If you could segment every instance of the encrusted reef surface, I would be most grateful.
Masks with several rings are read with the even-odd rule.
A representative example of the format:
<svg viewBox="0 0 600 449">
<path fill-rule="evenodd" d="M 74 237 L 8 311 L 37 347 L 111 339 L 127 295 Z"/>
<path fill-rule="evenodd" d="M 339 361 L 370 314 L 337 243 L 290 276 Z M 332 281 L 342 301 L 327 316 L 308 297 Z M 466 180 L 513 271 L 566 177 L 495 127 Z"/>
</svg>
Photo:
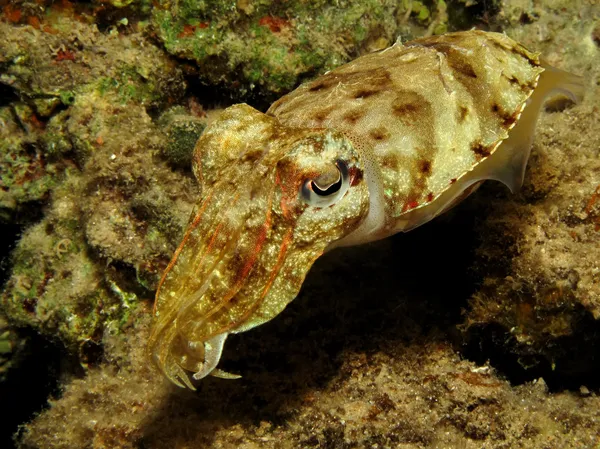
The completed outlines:
<svg viewBox="0 0 600 449">
<path fill-rule="evenodd" d="M 111 0 L 85 2 L 0 1 L 0 223 L 17 237 L 4 261 L 0 302 L 0 402 L 19 404 L 3 426 L 0 445 L 27 448 L 320 447 L 583 448 L 600 447 L 600 110 L 600 6 L 584 1 L 519 1 L 253 2 Z M 260 106 L 307 78 L 395 40 L 472 26 L 503 31 L 532 49 L 541 50 L 550 64 L 585 76 L 587 97 L 579 106 L 556 100 L 541 115 L 524 187 L 516 196 L 490 182 L 459 207 L 420 229 L 367 246 L 334 251 L 316 262 L 299 296 L 277 319 L 250 332 L 230 337 L 222 362 L 224 370 L 244 375 L 241 380 L 204 379 L 195 393 L 174 388 L 151 367 L 144 351 L 151 320 L 152 297 L 160 275 L 180 239 L 199 190 L 188 168 L 192 147 L 212 114 L 202 107 L 248 98 Z M 220 87 L 219 96 L 207 95 L 203 85 Z"/>
<path fill-rule="evenodd" d="M 512 36 L 527 46 L 538 48 L 550 64 L 559 65 L 586 77 L 587 97 L 584 103 L 567 111 L 560 101 L 548 104 L 539 121 L 532 154 L 523 188 L 517 196 L 493 188 L 473 200 L 473 206 L 486 215 L 474 229 L 481 236 L 473 267 L 482 283 L 471 297 L 464 325 L 472 345 L 479 346 L 480 355 L 492 351 L 499 362 L 512 367 L 520 377 L 545 372 L 546 380 L 573 387 L 586 380 L 598 385 L 600 330 L 598 323 L 600 315 L 600 132 L 598 37 L 594 34 L 599 28 L 598 10 L 585 20 L 585 6 L 581 6 L 580 17 L 564 15 L 562 5 L 553 4 L 544 9 L 528 11 L 534 22 L 509 30 Z M 508 8 L 508 19 L 523 21 L 523 10 Z"/>
</svg>

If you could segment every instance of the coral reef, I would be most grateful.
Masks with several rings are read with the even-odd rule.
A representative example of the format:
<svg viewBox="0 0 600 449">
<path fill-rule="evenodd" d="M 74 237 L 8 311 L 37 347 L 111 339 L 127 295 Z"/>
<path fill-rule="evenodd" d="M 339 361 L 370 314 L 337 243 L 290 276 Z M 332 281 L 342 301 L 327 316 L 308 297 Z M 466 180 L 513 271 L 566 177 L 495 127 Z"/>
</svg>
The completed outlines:
<svg viewBox="0 0 600 449">
<path fill-rule="evenodd" d="M 583 0 L 497 1 L 276 2 L 243 0 L 224 2 L 122 0 L 71 2 L 0 1 L 0 223 L 23 226 L 0 297 L 0 377 L 30 408 L 14 441 L 21 448 L 302 447 L 398 447 L 535 448 L 599 446 L 600 246 L 599 86 L 600 70 L 600 8 Z M 523 191 L 513 196 L 497 185 L 486 185 L 461 206 L 420 229 L 365 247 L 334 251 L 316 263 L 299 296 L 279 318 L 251 332 L 230 337 L 221 368 L 244 377 L 237 381 L 206 378 L 195 395 L 171 386 L 152 368 L 145 352 L 154 288 L 180 238 L 199 192 L 189 170 L 189 153 L 211 115 L 200 85 L 219 86 L 223 93 L 216 103 L 248 97 L 262 104 L 311 76 L 400 38 L 474 26 L 504 31 L 530 48 L 542 51 L 550 64 L 584 75 L 589 86 L 581 106 L 556 101 L 542 114 Z M 53 370 L 30 364 L 44 353 L 53 358 Z M 60 392 L 44 385 L 60 381 Z M 52 395 L 47 406 L 37 395 Z M 53 351 L 39 343 L 53 342 Z"/>
<path fill-rule="evenodd" d="M 107 363 L 67 385 L 61 398 L 51 402 L 51 408 L 37 417 L 21 434 L 21 447 L 27 448 L 234 447 L 254 448 L 337 447 L 347 448 L 382 447 L 553 448 L 595 447 L 598 443 L 599 396 L 584 388 L 579 392 L 550 393 L 543 379 L 514 388 L 486 363 L 482 367 L 461 359 L 453 345 L 454 321 L 461 318 L 451 313 L 448 302 L 457 308 L 462 292 L 449 287 L 452 280 L 463 281 L 469 254 L 458 241 L 448 245 L 443 222 L 429 230 L 415 230 L 416 236 L 401 236 L 369 246 L 329 255 L 317 262 L 301 296 L 277 319 L 247 334 L 229 337 L 223 368 L 244 375 L 237 381 L 210 378 L 203 380 L 196 395 L 173 386 L 149 366 L 140 341 L 149 334 L 149 317 L 142 312 L 121 335 L 104 335 Z M 426 254 L 413 261 L 395 262 L 397 251 L 416 251 L 431 238 L 438 246 L 437 261 L 429 264 L 433 272 L 441 272 L 437 285 L 423 286 L 422 266 L 429 261 Z M 468 233 L 452 226 L 456 236 L 468 241 Z M 400 269 L 404 276 L 400 286 L 394 268 Z"/>
</svg>

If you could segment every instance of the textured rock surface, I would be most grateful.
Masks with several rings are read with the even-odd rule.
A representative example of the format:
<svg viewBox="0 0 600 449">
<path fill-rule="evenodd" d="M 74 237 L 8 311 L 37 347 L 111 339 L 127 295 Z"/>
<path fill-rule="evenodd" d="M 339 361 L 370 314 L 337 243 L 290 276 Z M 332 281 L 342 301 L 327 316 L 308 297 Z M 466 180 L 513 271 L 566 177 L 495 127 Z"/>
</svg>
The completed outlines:
<svg viewBox="0 0 600 449">
<path fill-rule="evenodd" d="M 521 192 L 513 197 L 493 188 L 476 198 L 474 204 L 487 214 L 476 228 L 481 240 L 474 267 L 482 279 L 482 285 L 471 299 L 465 325 L 473 332 L 473 345 L 483 345 L 508 357 L 507 363 L 514 363 L 521 374 L 547 371 L 550 378 L 561 378 L 560 382 L 574 386 L 586 379 L 597 384 L 600 362 L 595 355 L 600 345 L 600 264 L 600 150 L 597 144 L 600 133 L 599 85 L 600 66 L 597 62 L 600 52 L 592 33 L 599 20 L 599 11 L 582 3 L 569 14 L 564 12 L 565 3 L 552 3 L 545 8 L 523 9 L 516 3 L 507 9 L 510 22 L 525 15 L 534 23 L 509 27 L 509 34 L 530 47 L 540 48 L 548 62 L 585 75 L 587 96 L 582 104 L 567 110 L 561 102 L 550 103 L 540 119 L 525 184 Z M 474 341 L 483 338 L 484 343 Z"/>
<path fill-rule="evenodd" d="M 12 256 L 13 269 L 0 298 L 3 310 L 14 324 L 30 326 L 76 351 L 98 343 L 106 326 L 118 326 L 127 320 L 128 309 L 137 303 L 137 294 L 153 287 L 187 219 L 192 201 L 184 192 L 193 193 L 195 188 L 189 176 L 173 170 L 157 155 L 167 139 L 162 129 L 153 122 L 148 112 L 178 98 L 184 87 L 181 73 L 165 55 L 138 35 L 120 36 L 105 35 L 94 28 L 63 16 L 52 23 L 52 33 L 29 26 L 15 27 L 0 22 L 1 70 L 0 79 L 20 100 L 10 101 L 2 109 L 6 118 L 1 130 L 7 137 L 3 141 L 2 207 L 7 220 L 39 216 L 40 201 L 46 199 L 43 218 L 24 232 Z M 53 107 L 44 109 L 49 100 Z"/>
<path fill-rule="evenodd" d="M 424 288 L 404 281 L 402 287 L 393 287 L 396 274 L 378 269 L 377 264 L 393 264 L 393 251 L 418 249 L 404 238 L 349 253 L 343 263 L 330 256 L 319 262 L 302 295 L 278 319 L 245 335 L 230 338 L 223 368 L 245 375 L 239 381 L 205 378 L 195 395 L 171 385 L 147 365 L 147 359 L 139 342 L 148 333 L 148 315 L 143 315 L 121 336 L 105 336 L 105 347 L 109 360 L 86 376 L 67 385 L 61 398 L 51 402 L 51 408 L 35 419 L 21 434 L 21 447 L 34 448 L 106 447 L 115 448 L 229 447 L 260 448 L 329 447 L 352 448 L 370 447 L 563 448 L 592 447 L 598 444 L 599 397 L 591 391 L 550 393 L 542 378 L 515 388 L 489 365 L 478 366 L 460 358 L 451 342 L 454 316 L 448 314 L 447 301 L 457 306 L 454 289 L 437 287 Z M 456 247 L 441 247 L 435 270 L 456 259 Z M 418 279 L 417 269 L 399 263 L 405 274 Z M 461 263 L 441 279 L 460 278 Z M 417 230 L 417 243 L 423 244 L 429 236 Z M 372 297 L 387 297 L 374 306 Z M 363 276 L 355 274 L 358 265 Z"/>
</svg>

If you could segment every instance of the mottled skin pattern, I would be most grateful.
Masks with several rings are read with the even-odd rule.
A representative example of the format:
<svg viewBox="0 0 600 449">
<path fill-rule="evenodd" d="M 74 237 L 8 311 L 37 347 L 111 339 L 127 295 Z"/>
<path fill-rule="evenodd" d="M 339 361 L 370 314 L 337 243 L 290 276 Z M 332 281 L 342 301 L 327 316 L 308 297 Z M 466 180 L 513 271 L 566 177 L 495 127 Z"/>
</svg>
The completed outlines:
<svg viewBox="0 0 600 449">
<path fill-rule="evenodd" d="M 156 295 L 155 324 L 148 347 L 157 366 L 177 385 L 193 388 L 188 372 L 197 380 L 209 374 L 225 377 L 235 377 L 216 369 L 227 334 L 245 331 L 274 318 L 296 296 L 309 269 L 320 254 L 334 247 L 368 242 L 423 224 L 468 195 L 485 179 L 498 179 L 514 189 L 520 186 L 527 161 L 535 119 L 545 96 L 558 89 L 576 99 L 582 87 L 578 78 L 542 64 L 537 56 L 502 34 L 473 31 L 415 40 L 360 58 L 302 86 L 279 100 L 264 114 L 246 105 L 230 106 L 205 132 L 196 145 L 193 170 L 202 187 L 202 194 L 187 231 L 163 277 Z"/>
<path fill-rule="evenodd" d="M 273 104 L 268 112 L 289 126 L 334 128 L 343 132 L 359 145 L 372 151 L 381 172 L 385 202 L 386 235 L 403 229 L 398 218 L 410 210 L 435 201 L 441 193 L 483 159 L 491 155 L 517 121 L 526 101 L 536 87 L 542 69 L 538 56 L 502 34 L 473 31 L 420 39 L 365 56 L 300 87 Z"/>
</svg>

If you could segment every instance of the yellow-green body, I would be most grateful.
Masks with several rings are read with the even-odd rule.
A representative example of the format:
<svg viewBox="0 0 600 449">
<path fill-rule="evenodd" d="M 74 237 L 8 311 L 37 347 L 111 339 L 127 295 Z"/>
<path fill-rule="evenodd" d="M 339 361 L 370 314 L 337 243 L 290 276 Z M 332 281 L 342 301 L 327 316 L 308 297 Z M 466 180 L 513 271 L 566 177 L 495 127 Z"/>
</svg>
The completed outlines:
<svg viewBox="0 0 600 449">
<path fill-rule="evenodd" d="M 174 383 L 194 388 L 186 371 L 192 371 L 196 380 L 209 374 L 232 377 L 216 369 L 226 335 L 247 330 L 275 317 L 297 294 L 307 273 L 317 257 L 334 247 L 361 244 L 422 225 L 465 197 L 487 178 L 501 181 L 514 191 L 521 185 L 538 112 L 548 94 L 558 91 L 577 99 L 581 91 L 580 78 L 542 64 L 538 56 L 502 34 L 470 31 L 416 40 L 359 58 L 304 85 L 274 103 L 265 115 L 244 104 L 230 107 L 205 132 L 196 145 L 194 171 L 203 191 L 188 231 L 166 271 L 157 293 L 156 324 L 148 346 L 157 365 Z"/>
</svg>

